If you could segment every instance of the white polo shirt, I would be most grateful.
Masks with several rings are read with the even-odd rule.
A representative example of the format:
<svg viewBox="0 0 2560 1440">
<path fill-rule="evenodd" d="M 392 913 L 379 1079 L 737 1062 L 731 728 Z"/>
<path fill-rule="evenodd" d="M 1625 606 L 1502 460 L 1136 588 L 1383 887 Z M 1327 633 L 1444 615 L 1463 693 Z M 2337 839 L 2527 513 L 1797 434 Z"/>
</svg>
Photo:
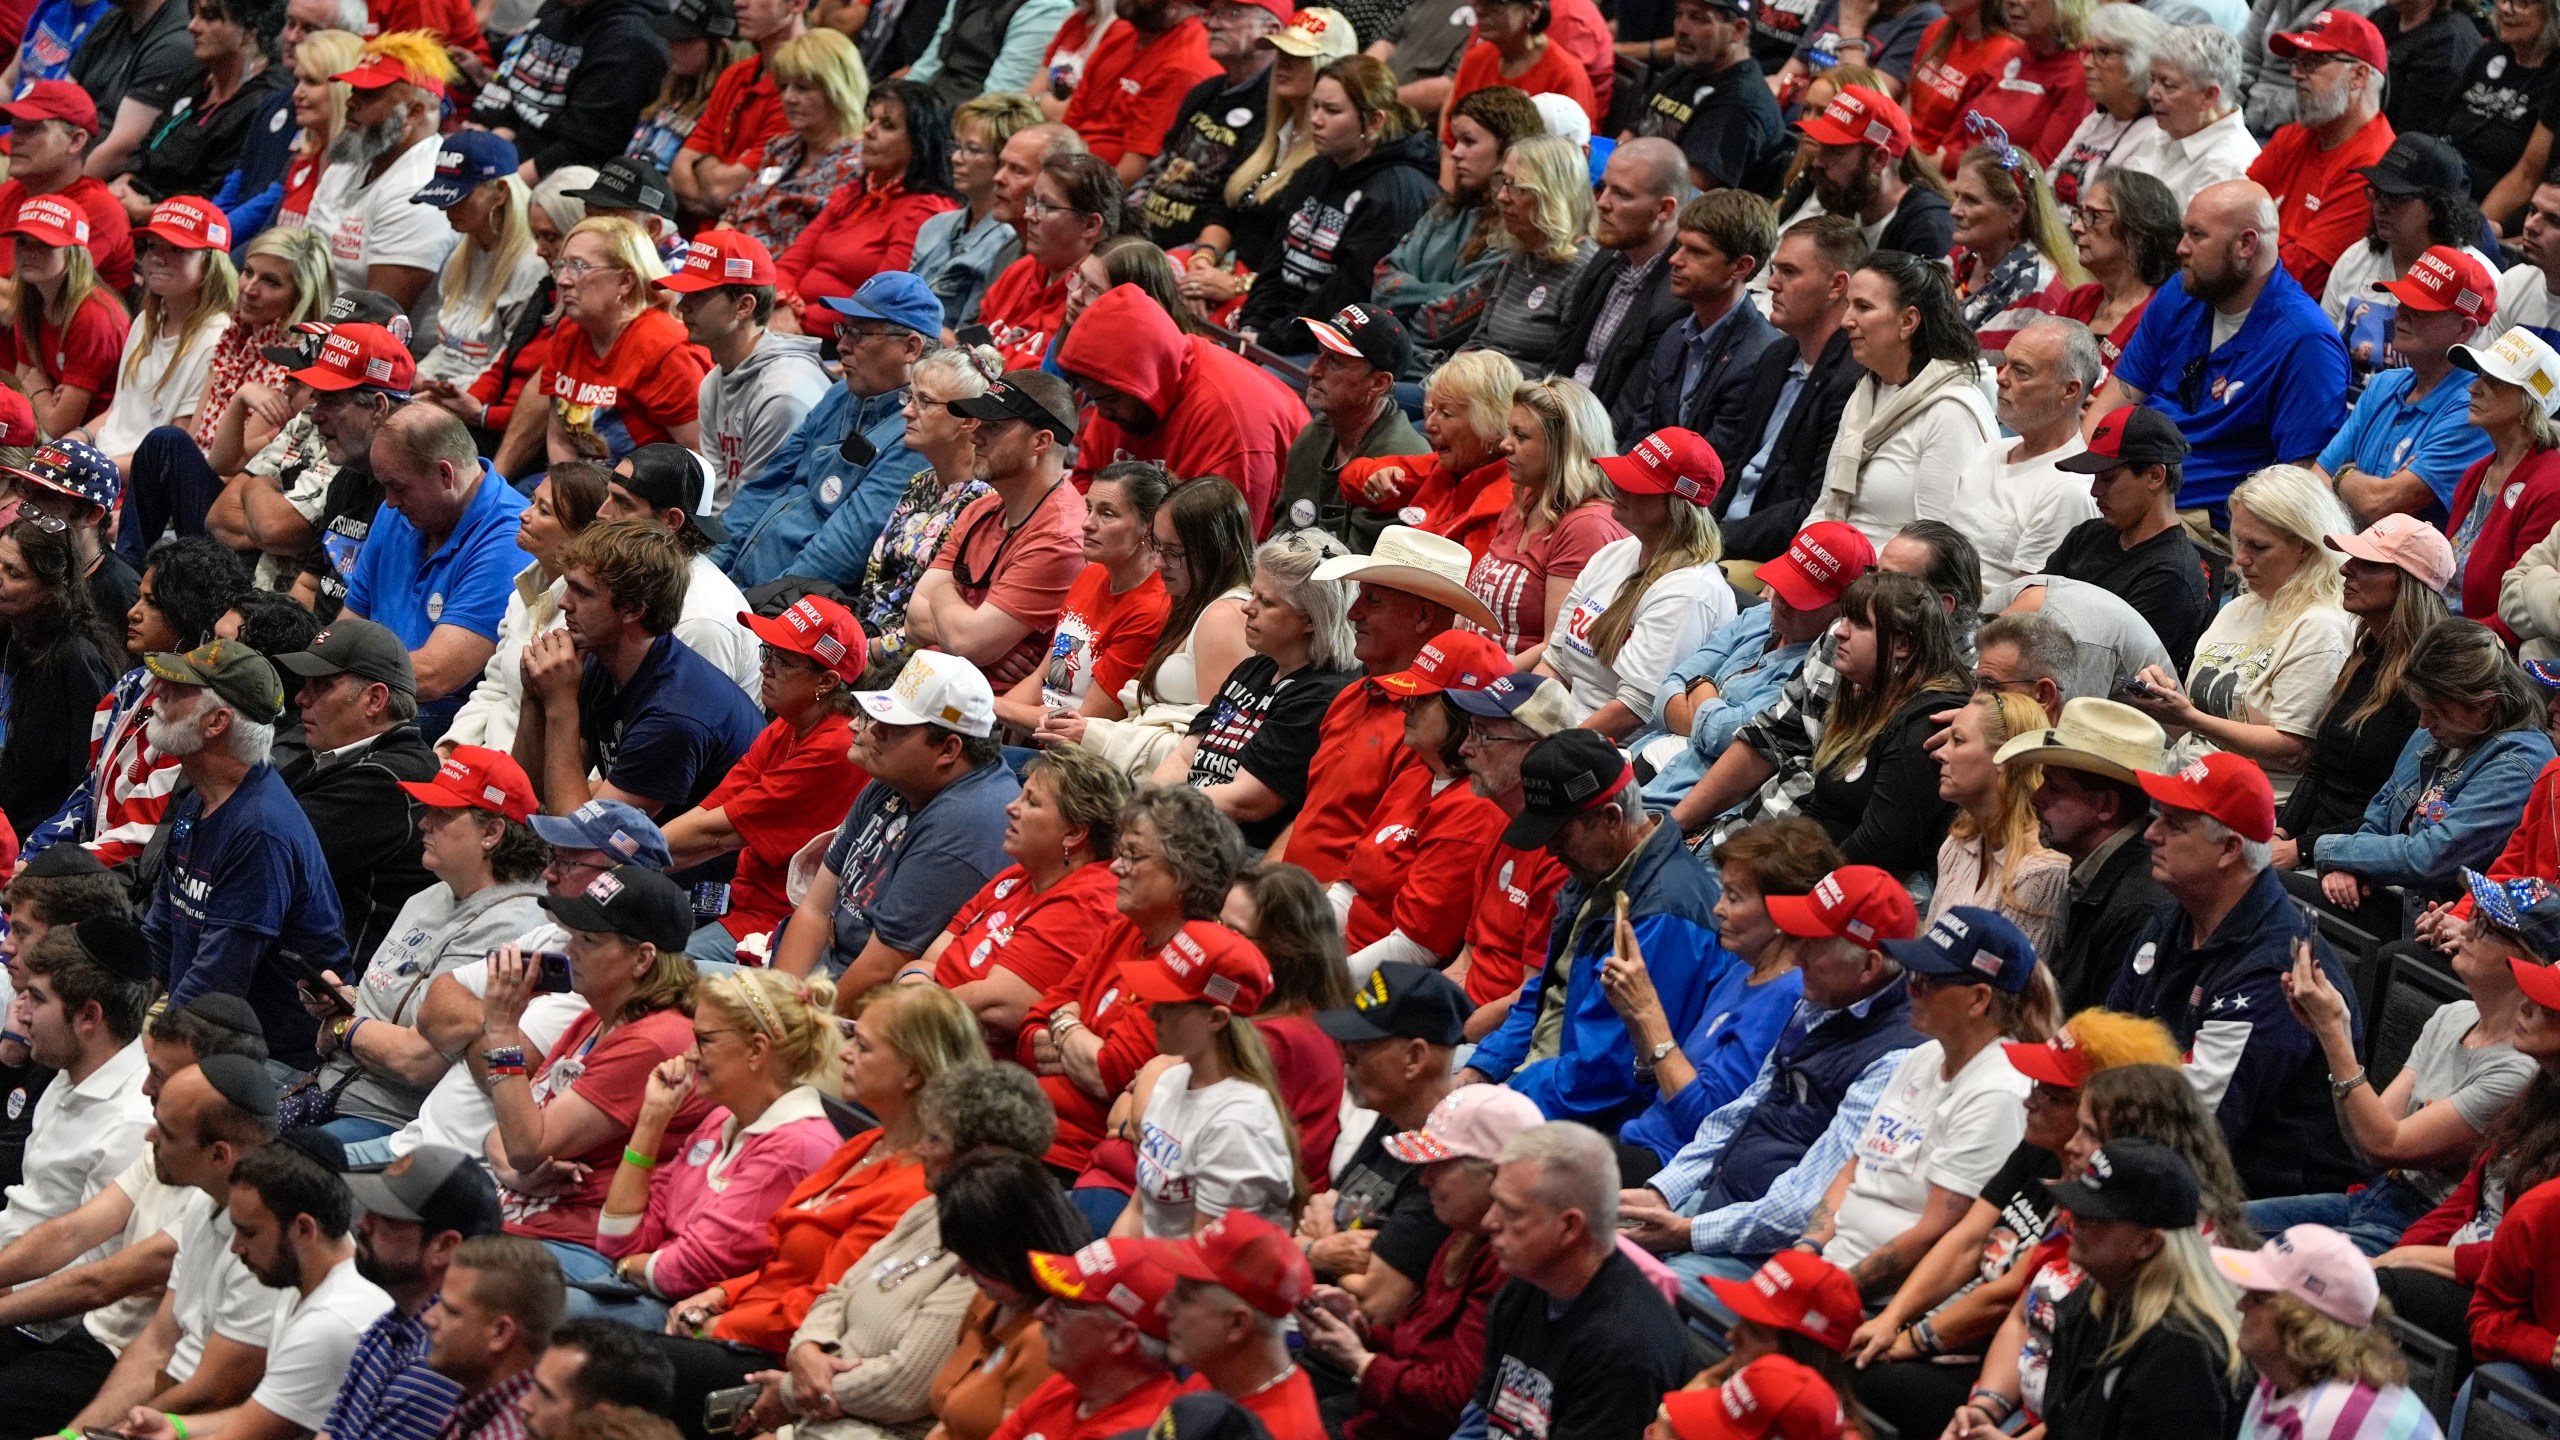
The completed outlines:
<svg viewBox="0 0 2560 1440">
<path fill-rule="evenodd" d="M 190 1187 L 168 1185 L 159 1180 L 153 1156 L 147 1146 L 113 1183 L 131 1201 L 132 1211 L 113 1248 L 120 1250 L 139 1244 L 165 1233 L 174 1241 L 179 1237 L 187 1212 L 187 1197 L 202 1195 Z M 155 1287 L 93 1310 L 81 1319 L 90 1336 L 119 1356 L 154 1316 L 165 1289 Z"/>
<path fill-rule="evenodd" d="M 180 1333 L 165 1371 L 173 1382 L 183 1383 L 193 1375 L 201 1360 L 207 1337 L 214 1334 L 243 1345 L 264 1348 L 273 1342 L 276 1312 L 295 1298 L 294 1293 L 262 1285 L 230 1247 L 234 1232 L 226 1205 L 217 1205 L 208 1194 L 190 1187 L 185 1200 L 179 1250 L 171 1275 L 173 1314 Z"/>
<path fill-rule="evenodd" d="M 393 1305 L 388 1294 L 358 1273 L 353 1255 L 339 1262 L 307 1296 L 288 1290 L 275 1314 L 263 1377 L 250 1398 L 274 1414 L 307 1431 L 319 1430 L 345 1380 L 359 1337 Z"/>
<path fill-rule="evenodd" d="M 67 1074 L 57 1074 L 38 1101 L 24 1153 L 22 1182 L 7 1188 L 4 1211 L 0 1211 L 0 1246 L 12 1242 L 45 1220 L 69 1213 L 98 1194 L 141 1153 L 152 1118 L 151 1106 L 141 1093 L 147 1066 L 138 1038 L 115 1053 L 82 1081 L 74 1085 Z M 101 1257 L 114 1247 L 108 1244 L 80 1257 L 84 1261 Z"/>
</svg>

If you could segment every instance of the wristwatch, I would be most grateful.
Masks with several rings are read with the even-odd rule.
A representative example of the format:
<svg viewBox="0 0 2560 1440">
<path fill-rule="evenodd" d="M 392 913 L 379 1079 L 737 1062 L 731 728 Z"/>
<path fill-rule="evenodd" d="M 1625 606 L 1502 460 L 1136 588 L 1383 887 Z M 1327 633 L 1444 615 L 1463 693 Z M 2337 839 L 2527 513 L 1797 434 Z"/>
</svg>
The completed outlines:
<svg viewBox="0 0 2560 1440">
<path fill-rule="evenodd" d="M 1677 1040 L 1668 1039 L 1657 1043 L 1652 1047 L 1648 1063 L 1648 1067 L 1658 1067 L 1661 1061 L 1678 1048 Z"/>
</svg>

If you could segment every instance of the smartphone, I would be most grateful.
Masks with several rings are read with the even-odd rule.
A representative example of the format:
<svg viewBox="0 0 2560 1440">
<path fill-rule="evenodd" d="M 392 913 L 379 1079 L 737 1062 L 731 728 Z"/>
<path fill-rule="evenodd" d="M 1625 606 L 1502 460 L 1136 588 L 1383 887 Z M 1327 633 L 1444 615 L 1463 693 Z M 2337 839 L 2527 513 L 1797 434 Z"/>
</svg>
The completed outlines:
<svg viewBox="0 0 2560 1440">
<path fill-rule="evenodd" d="M 572 990 L 572 971 L 569 957 L 565 952 L 545 950 L 535 956 L 540 968 L 533 987 L 536 994 L 566 994 Z"/>
<path fill-rule="evenodd" d="M 297 982 L 303 994 L 339 1015 L 351 1015 L 355 1013 L 352 1004 L 348 1002 L 342 992 L 315 978 L 305 977 Z"/>
<path fill-rule="evenodd" d="M 955 332 L 955 337 L 962 346 L 992 346 L 994 342 L 993 332 L 989 326 L 982 324 L 972 324 L 960 327 Z"/>
<path fill-rule="evenodd" d="M 2115 679 L 2113 692 L 2117 697 L 2132 696 L 2149 697 L 2152 693 L 2152 687 L 2136 675 L 2130 674 L 2119 674 Z"/>
<path fill-rule="evenodd" d="M 761 1390 L 760 1386 L 747 1385 L 711 1392 L 705 1397 L 703 1429 L 710 1434 L 734 1434 L 738 1423 L 755 1401 Z"/>
</svg>

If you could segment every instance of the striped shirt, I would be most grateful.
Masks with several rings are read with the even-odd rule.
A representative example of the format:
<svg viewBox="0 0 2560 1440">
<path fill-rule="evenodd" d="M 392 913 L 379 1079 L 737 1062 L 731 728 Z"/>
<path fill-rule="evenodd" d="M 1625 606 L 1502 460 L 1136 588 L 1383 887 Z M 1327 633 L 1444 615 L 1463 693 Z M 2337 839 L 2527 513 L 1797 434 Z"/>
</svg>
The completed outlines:
<svg viewBox="0 0 2560 1440">
<path fill-rule="evenodd" d="M 2274 1396 L 2270 1383 L 2262 1379 L 2254 1387 L 2240 1434 L 2243 1440 L 2438 1440 L 2439 1428 L 2419 1397 L 2402 1385 L 2377 1390 L 2363 1383 L 2329 1379 L 2283 1397 Z"/>
<path fill-rule="evenodd" d="M 338 1440 L 435 1440 L 463 1397 L 460 1384 L 428 1368 L 425 1362 L 431 1339 L 421 1319 L 395 1307 L 376 1319 L 360 1338 L 348 1364 L 347 1376 L 321 1430 Z"/>
</svg>

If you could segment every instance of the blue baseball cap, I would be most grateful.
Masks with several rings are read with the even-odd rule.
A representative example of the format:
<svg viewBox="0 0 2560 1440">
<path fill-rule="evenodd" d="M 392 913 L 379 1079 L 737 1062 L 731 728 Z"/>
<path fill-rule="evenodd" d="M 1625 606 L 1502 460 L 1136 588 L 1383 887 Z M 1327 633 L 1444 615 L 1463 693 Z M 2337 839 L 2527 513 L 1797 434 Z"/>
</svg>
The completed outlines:
<svg viewBox="0 0 2560 1440">
<path fill-rule="evenodd" d="M 490 131 L 465 129 L 443 137 L 433 180 L 413 194 L 413 202 L 449 210 L 486 182 L 518 171 L 519 155 L 511 141 Z"/>
<path fill-rule="evenodd" d="M 663 871 L 671 866 L 671 856 L 662 832 L 655 822 L 631 805 L 617 801 L 598 799 L 581 804 L 570 816 L 535 815 L 530 823 L 538 836 L 548 844 L 565 849 L 595 850 L 618 857 L 625 863 Z"/>
<path fill-rule="evenodd" d="M 1957 905 L 1936 918 L 1920 938 L 1884 941 L 1881 947 L 1907 971 L 1968 984 L 1988 984 L 2013 995 L 2024 988 L 2038 961 L 2032 941 L 2008 919 L 1987 908 Z"/>
<path fill-rule="evenodd" d="M 2559 894 L 2552 884 L 2538 877 L 2521 877 L 2499 880 L 2465 866 L 2461 873 L 2479 914 L 2500 928 L 2521 933 L 2525 916 L 2536 905 Z"/>
<path fill-rule="evenodd" d="M 1445 691 L 1446 698 L 1465 713 L 1487 719 L 1509 719 L 1542 736 L 1554 735 L 1577 724 L 1567 690 L 1560 681 L 1532 672 L 1518 672 L 1498 677 L 1481 689 Z"/>
<path fill-rule="evenodd" d="M 2545 965 L 2560 962 L 2560 894 L 2546 893 L 2518 913 L 2513 929 L 2528 951 Z"/>
<path fill-rule="evenodd" d="M 2538 660 L 2524 661 L 2524 667 L 2536 682 L 2546 689 L 2560 690 L 2560 661 Z"/>
<path fill-rule="evenodd" d="M 944 318 L 944 308 L 925 281 L 909 271 L 882 271 L 863 283 L 850 298 L 826 297 L 824 303 L 833 310 L 846 316 L 883 320 L 934 338 L 940 335 Z"/>
<path fill-rule="evenodd" d="M 76 440 L 59 438 L 37 448 L 25 467 L 6 467 L 0 473 L 89 503 L 112 509 L 120 494 L 122 478 L 113 461 L 96 448 Z"/>
</svg>

